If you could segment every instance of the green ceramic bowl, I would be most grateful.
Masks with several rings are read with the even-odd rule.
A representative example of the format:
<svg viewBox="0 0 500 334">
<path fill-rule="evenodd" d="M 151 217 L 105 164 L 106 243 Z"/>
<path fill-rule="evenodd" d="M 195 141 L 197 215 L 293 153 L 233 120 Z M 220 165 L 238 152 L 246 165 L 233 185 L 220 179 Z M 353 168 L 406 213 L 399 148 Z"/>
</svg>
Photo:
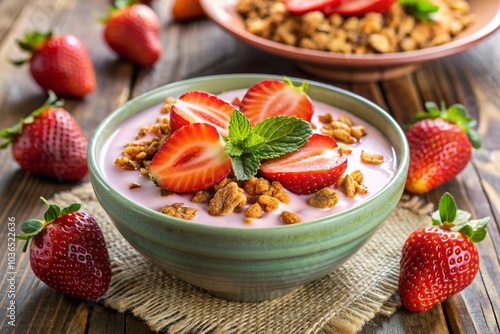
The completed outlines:
<svg viewBox="0 0 500 334">
<path fill-rule="evenodd" d="M 397 158 L 397 173 L 380 192 L 357 206 L 332 216 L 300 224 L 266 228 L 237 228 L 219 227 L 176 219 L 143 207 L 114 190 L 100 168 L 104 143 L 123 121 L 149 107 L 161 103 L 167 96 L 178 96 L 189 90 L 204 90 L 215 94 L 229 90 L 247 88 L 259 81 L 281 76 L 236 74 L 196 78 L 170 84 L 148 92 L 130 101 L 108 116 L 97 128 L 90 141 L 88 159 L 90 179 L 98 200 L 125 239 L 142 254 L 171 274 L 222 298 L 241 301 L 259 301 L 279 297 L 300 286 L 326 275 L 355 253 L 376 231 L 379 226 L 395 207 L 403 192 L 409 161 L 409 149 L 403 132 L 393 118 L 378 106 L 363 98 L 347 91 L 316 82 L 309 82 L 308 94 L 314 99 L 348 111 L 372 124 L 385 135 L 394 148 Z"/>
</svg>

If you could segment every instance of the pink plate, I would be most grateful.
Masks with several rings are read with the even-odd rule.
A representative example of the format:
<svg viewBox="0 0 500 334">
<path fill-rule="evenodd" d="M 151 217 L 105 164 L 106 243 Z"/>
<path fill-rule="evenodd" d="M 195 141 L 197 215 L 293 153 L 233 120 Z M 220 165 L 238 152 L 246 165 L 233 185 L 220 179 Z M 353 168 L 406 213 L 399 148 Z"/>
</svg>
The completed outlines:
<svg viewBox="0 0 500 334">
<path fill-rule="evenodd" d="M 360 82 L 372 81 L 395 78 L 412 72 L 420 63 L 448 56 L 464 51 L 473 46 L 497 30 L 500 25 L 500 0 L 468 0 L 475 18 L 472 24 L 451 42 L 443 45 L 412 51 L 395 53 L 362 55 L 344 54 L 322 51 L 311 50 L 284 45 L 252 34 L 245 29 L 243 20 L 236 10 L 236 5 L 239 0 L 200 0 L 207 15 L 216 23 L 236 37 L 250 45 L 264 51 L 295 60 L 298 66 L 310 73 L 321 77 L 343 81 Z"/>
</svg>

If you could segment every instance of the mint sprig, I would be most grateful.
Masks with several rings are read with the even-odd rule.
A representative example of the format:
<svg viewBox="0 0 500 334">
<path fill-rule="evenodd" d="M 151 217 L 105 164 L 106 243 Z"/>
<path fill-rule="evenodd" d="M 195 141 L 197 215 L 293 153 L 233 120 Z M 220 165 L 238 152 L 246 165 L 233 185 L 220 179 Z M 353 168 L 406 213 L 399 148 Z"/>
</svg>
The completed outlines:
<svg viewBox="0 0 500 334">
<path fill-rule="evenodd" d="M 486 227 L 489 221 L 490 217 L 475 220 L 471 220 L 471 214 L 466 211 L 458 209 L 454 199 L 450 193 L 447 192 L 440 198 L 439 209 L 432 214 L 431 218 L 434 225 L 454 230 L 459 232 L 474 242 L 479 242 L 483 240 L 487 234 Z"/>
<path fill-rule="evenodd" d="M 439 11 L 439 6 L 435 4 L 428 0 L 398 0 L 398 2 L 407 14 L 414 16 L 421 21 L 428 24 L 433 14 Z"/>
<path fill-rule="evenodd" d="M 228 130 L 228 136 L 223 138 L 226 142 L 225 149 L 226 153 L 231 156 L 233 171 L 237 180 L 246 180 L 256 175 L 261 163 L 261 159 L 270 159 L 279 157 L 287 153 L 294 152 L 307 143 L 307 141 L 312 134 L 312 130 L 310 124 L 304 120 L 295 117 L 279 116 L 272 117 L 260 122 L 253 127 L 247 117 L 239 111 L 235 110 L 230 119 Z"/>
</svg>

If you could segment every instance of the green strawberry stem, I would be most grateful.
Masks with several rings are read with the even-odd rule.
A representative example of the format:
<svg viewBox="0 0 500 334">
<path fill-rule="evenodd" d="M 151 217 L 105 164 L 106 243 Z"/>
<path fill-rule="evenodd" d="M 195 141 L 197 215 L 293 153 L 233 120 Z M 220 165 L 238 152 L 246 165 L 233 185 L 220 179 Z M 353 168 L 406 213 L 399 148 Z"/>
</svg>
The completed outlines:
<svg viewBox="0 0 500 334">
<path fill-rule="evenodd" d="M 43 32 L 33 31 L 35 32 L 29 32 L 24 35 L 24 39 L 19 39 L 15 41 L 21 49 L 26 52 L 32 54 L 39 50 L 46 42 L 48 40 L 53 36 L 53 31 Z M 30 57 L 29 59 L 10 60 L 11 63 L 17 66 L 22 65 L 30 61 Z"/>
<path fill-rule="evenodd" d="M 58 205 L 54 204 L 50 204 L 45 198 L 41 197 L 41 199 L 48 207 L 47 211 L 44 214 L 44 220 L 33 219 L 29 219 L 24 222 L 21 227 L 23 234 L 16 235 L 16 239 L 17 238 L 21 240 L 26 240 L 22 250 L 24 253 L 27 249 L 30 238 L 31 239 L 38 234 L 48 225 L 58 218 L 73 212 L 77 212 L 80 208 L 80 204 L 74 203 L 62 209 Z"/>
<path fill-rule="evenodd" d="M 460 232 L 463 235 L 467 237 L 474 242 L 480 242 L 487 236 L 486 227 L 489 221 L 490 217 L 488 217 L 476 220 L 470 220 L 471 214 L 465 211 L 457 209 L 456 203 L 453 197 L 450 193 L 447 192 L 440 198 L 439 209 L 432 214 L 432 219 L 433 225 L 438 226 L 444 229 L 452 230 Z"/>
<path fill-rule="evenodd" d="M 302 93 L 306 93 L 309 87 L 308 84 L 308 82 L 304 80 L 300 86 L 295 86 L 290 78 L 286 77 L 284 77 L 283 80 L 285 82 L 291 87 L 296 90 Z"/>
<path fill-rule="evenodd" d="M 20 122 L 9 128 L 5 128 L 0 131 L 0 137 L 7 140 L 0 144 L 0 149 L 4 149 L 13 142 L 16 136 L 22 134 L 23 125 L 32 123 L 43 111 L 50 107 L 61 107 L 63 104 L 63 102 L 57 98 L 56 94 L 52 91 L 49 91 L 49 96 L 46 102 L 39 108 L 34 111 L 27 117 L 20 120 Z"/>
<path fill-rule="evenodd" d="M 440 118 L 450 123 L 459 125 L 467 135 L 471 143 L 473 148 L 478 149 L 481 147 L 481 140 L 479 134 L 471 128 L 476 125 L 476 121 L 470 117 L 467 108 L 461 104 L 454 104 L 447 109 L 444 102 L 441 102 L 441 107 L 439 108 L 435 102 L 426 102 L 425 105 L 427 111 L 421 111 L 414 115 L 414 120 L 419 121 L 425 119 L 435 119 Z"/>
</svg>

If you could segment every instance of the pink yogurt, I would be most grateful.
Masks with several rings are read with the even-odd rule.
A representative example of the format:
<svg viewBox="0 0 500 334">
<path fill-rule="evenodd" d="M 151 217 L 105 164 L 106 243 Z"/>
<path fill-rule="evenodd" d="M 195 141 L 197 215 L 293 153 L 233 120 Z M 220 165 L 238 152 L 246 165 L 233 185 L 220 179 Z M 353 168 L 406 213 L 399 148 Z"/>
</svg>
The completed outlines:
<svg viewBox="0 0 500 334">
<path fill-rule="evenodd" d="M 163 206 L 183 202 L 185 206 L 197 208 L 199 214 L 191 221 L 217 226 L 247 228 L 254 228 L 280 226 L 284 225 L 280 218 L 281 211 L 290 211 L 299 215 L 303 223 L 338 213 L 354 206 L 371 197 L 381 190 L 394 175 L 396 171 L 396 156 L 394 150 L 386 138 L 375 127 L 347 112 L 318 101 L 314 101 L 315 111 L 312 121 L 316 126 L 318 134 L 322 125 L 317 116 L 329 113 L 337 119 L 341 114 L 349 114 L 355 125 L 364 125 L 367 134 L 357 143 L 349 145 L 353 151 L 348 157 L 347 173 L 360 169 L 364 176 L 364 183 L 368 189 L 368 194 L 356 194 L 354 198 L 349 198 L 340 190 L 336 190 L 340 200 L 337 205 L 329 209 L 318 209 L 309 206 L 306 201 L 312 195 L 298 195 L 288 192 L 290 196 L 290 204 L 281 203 L 278 209 L 264 214 L 261 218 L 255 219 L 249 224 L 244 222 L 244 210 L 240 213 L 233 213 L 220 217 L 210 216 L 207 212 L 207 204 L 191 203 L 192 194 L 175 194 L 164 197 L 160 196 L 160 189 L 147 177 L 141 175 L 139 171 L 127 171 L 114 164 L 115 159 L 120 157 L 124 145 L 133 141 L 139 130 L 143 126 L 153 124 L 160 115 L 161 104 L 149 108 L 127 120 L 109 137 L 103 149 L 104 153 L 100 162 L 106 178 L 115 189 L 123 195 L 136 202 L 155 211 L 160 211 Z M 384 163 L 377 165 L 372 165 L 361 162 L 360 158 L 361 150 L 371 153 L 383 154 L 384 158 Z M 223 93 L 218 96 L 230 103 L 236 97 L 243 97 L 245 90 L 236 90 Z M 132 181 L 141 184 L 142 188 L 134 190 L 128 189 Z"/>
</svg>

